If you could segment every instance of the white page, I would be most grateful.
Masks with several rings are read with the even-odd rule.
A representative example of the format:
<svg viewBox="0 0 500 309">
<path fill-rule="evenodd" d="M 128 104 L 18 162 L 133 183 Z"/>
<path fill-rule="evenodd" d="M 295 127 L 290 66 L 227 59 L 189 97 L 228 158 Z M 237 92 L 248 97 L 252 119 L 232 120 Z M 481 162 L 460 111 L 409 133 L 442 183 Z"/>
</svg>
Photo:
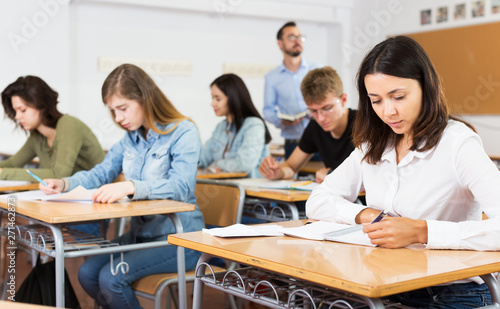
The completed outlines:
<svg viewBox="0 0 500 309">
<path fill-rule="evenodd" d="M 269 236 L 283 236 L 283 234 L 279 231 L 281 227 L 278 225 L 266 225 L 252 226 L 241 224 L 235 224 L 230 226 L 221 228 L 203 229 L 203 232 L 209 234 L 213 236 L 224 237 L 246 237 Z"/>
<path fill-rule="evenodd" d="M 95 190 L 88 190 L 81 186 L 79 186 L 69 192 L 49 195 L 44 194 L 41 190 L 36 190 L 21 192 L 12 193 L 0 195 L 0 199 L 7 199 L 8 197 L 15 196 L 19 200 L 31 200 L 54 201 L 76 202 L 87 203 L 92 203 L 92 195 Z"/>
<path fill-rule="evenodd" d="M 24 181 L 6 180 L 0 180 L 0 188 L 3 187 L 21 186 L 28 185 L 32 183 L 29 181 Z"/>
<path fill-rule="evenodd" d="M 80 185 L 74 189 L 68 192 L 64 193 L 49 195 L 45 195 L 39 199 L 43 201 L 56 201 L 75 202 L 92 203 L 92 194 L 96 191 L 95 189 L 91 190 L 86 189 Z"/>
<path fill-rule="evenodd" d="M 332 222 L 319 221 L 299 227 L 289 228 L 282 228 L 280 231 L 286 235 L 303 238 L 315 240 L 324 240 L 324 234 L 330 232 L 352 227 L 352 225 L 343 224 Z M 364 245 L 369 246 L 376 246 L 371 243 L 369 237 L 364 233 L 360 230 L 355 232 L 339 236 L 333 237 L 332 236 L 331 240 L 341 242 Z"/>
</svg>

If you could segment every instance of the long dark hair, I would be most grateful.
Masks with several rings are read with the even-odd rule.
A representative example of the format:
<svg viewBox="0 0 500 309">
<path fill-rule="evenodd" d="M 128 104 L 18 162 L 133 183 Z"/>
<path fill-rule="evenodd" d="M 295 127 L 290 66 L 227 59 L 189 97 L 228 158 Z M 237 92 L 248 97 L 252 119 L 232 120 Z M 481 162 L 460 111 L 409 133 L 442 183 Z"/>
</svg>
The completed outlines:
<svg viewBox="0 0 500 309">
<path fill-rule="evenodd" d="M 130 100 L 134 100 L 142 106 L 147 124 L 153 131 L 159 134 L 167 134 L 173 131 L 180 122 L 185 119 L 192 120 L 180 113 L 169 100 L 148 74 L 140 68 L 132 64 L 122 64 L 113 70 L 108 76 L 104 82 L 102 88 L 102 99 L 105 105 L 111 96 L 118 95 Z M 168 131 L 162 131 L 157 128 L 155 122 L 165 125 L 175 122 L 177 123 Z M 113 112 L 113 118 L 115 119 Z"/>
<path fill-rule="evenodd" d="M 5 88 L 1 95 L 3 108 L 6 116 L 12 120 L 18 125 L 15 119 L 16 113 L 12 105 L 12 96 L 18 96 L 25 101 L 28 106 L 34 108 L 40 112 L 41 120 L 42 124 L 51 128 L 56 128 L 57 122 L 63 115 L 57 110 L 58 98 L 58 93 L 48 86 L 48 84 L 40 78 L 36 76 L 22 76 Z"/>
<path fill-rule="evenodd" d="M 353 140 L 355 146 L 360 147 L 365 143 L 367 147 L 365 158 L 368 163 L 375 164 L 379 162 L 386 148 L 396 144 L 403 136 L 397 134 L 377 116 L 372 107 L 366 90 L 365 81 L 366 75 L 378 73 L 403 78 L 413 79 L 419 82 L 422 90 L 422 105 L 420 114 L 412 128 L 413 134 L 413 143 L 409 149 L 413 151 L 425 151 L 434 147 L 438 142 L 450 118 L 464 122 L 451 116 L 445 99 L 440 79 L 430 59 L 422 47 L 414 39 L 403 36 L 396 36 L 387 39 L 374 47 L 364 58 L 357 74 L 357 84 L 359 95 L 359 101 L 357 117 L 354 125 Z M 464 123 L 474 130 L 470 124 Z"/>
<path fill-rule="evenodd" d="M 229 113 L 233 114 L 233 120 L 236 127 L 236 132 L 238 132 L 246 117 L 256 117 L 262 120 L 265 127 L 265 142 L 266 144 L 270 142 L 272 138 L 264 121 L 256 109 L 253 103 L 249 92 L 242 79 L 234 74 L 230 73 L 222 75 L 214 80 L 210 85 L 211 86 L 216 85 L 227 97 L 227 102 Z"/>
</svg>

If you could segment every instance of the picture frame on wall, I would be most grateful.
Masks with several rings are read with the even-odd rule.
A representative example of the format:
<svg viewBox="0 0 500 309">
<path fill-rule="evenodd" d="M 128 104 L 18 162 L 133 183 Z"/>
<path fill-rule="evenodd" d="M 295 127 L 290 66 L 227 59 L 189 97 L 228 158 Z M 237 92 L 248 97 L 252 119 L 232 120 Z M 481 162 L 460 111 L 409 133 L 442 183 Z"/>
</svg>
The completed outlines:
<svg viewBox="0 0 500 309">
<path fill-rule="evenodd" d="M 448 21 L 448 7 L 439 7 L 437 10 L 436 19 L 437 23 L 440 23 Z"/>
<path fill-rule="evenodd" d="M 431 9 L 426 9 L 428 10 L 422 10 L 420 14 L 420 18 L 421 24 L 422 25 L 430 24 L 431 22 L 432 13 Z"/>
<path fill-rule="evenodd" d="M 491 0 L 491 6 L 492 14 L 495 14 L 500 13 L 500 0 Z"/>
<path fill-rule="evenodd" d="M 479 17 L 483 17 L 485 14 L 485 2 L 484 0 L 481 0 L 477 1 L 473 1 L 472 4 L 471 13 L 473 18 Z"/>
<path fill-rule="evenodd" d="M 462 4 L 457 4 L 455 5 L 454 16 L 454 20 L 460 20 L 465 19 L 466 15 L 466 4 L 464 3 L 460 3 Z"/>
</svg>

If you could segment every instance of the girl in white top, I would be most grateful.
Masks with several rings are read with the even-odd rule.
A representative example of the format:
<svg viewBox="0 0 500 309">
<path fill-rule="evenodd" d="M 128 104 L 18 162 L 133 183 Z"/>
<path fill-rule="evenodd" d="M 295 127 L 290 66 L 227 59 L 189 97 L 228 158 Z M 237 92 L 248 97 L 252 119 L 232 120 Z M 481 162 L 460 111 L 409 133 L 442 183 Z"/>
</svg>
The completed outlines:
<svg viewBox="0 0 500 309">
<path fill-rule="evenodd" d="M 500 250 L 500 207 L 497 193 L 500 186 L 500 173 L 484 151 L 481 140 L 471 126 L 449 115 L 439 78 L 432 63 L 420 45 L 411 38 L 399 36 L 388 39 L 374 47 L 364 59 L 358 73 L 359 107 L 353 135 L 355 150 L 338 168 L 325 178 L 324 182 L 313 192 L 306 205 L 306 215 L 312 219 L 353 224 L 370 223 L 383 209 L 390 214 L 382 221 L 364 226 L 363 231 L 367 233 L 372 243 L 384 248 L 400 248 L 415 243 L 423 243 L 430 249 Z M 483 306 L 489 304 L 491 297 L 485 284 L 478 277 L 445 287 L 434 287 L 418 291 L 397 295 L 397 300 L 407 305 L 421 307 L 470 303 L 471 299 L 464 300 L 463 292 L 474 298 L 473 306 Z M 360 191 L 365 191 L 367 207 L 354 203 Z M 482 220 L 482 211 L 488 216 L 489 220 Z M 451 289 L 454 297 L 448 297 Z"/>
</svg>

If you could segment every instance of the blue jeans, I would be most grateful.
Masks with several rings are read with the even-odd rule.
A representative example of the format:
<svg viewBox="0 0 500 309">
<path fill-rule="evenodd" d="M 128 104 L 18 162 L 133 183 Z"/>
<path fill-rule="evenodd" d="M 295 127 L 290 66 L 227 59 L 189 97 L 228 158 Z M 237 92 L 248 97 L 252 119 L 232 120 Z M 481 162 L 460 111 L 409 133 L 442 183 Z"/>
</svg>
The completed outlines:
<svg viewBox="0 0 500 309">
<path fill-rule="evenodd" d="M 459 309 L 466 308 L 476 308 L 492 304 L 491 295 L 488 288 L 485 283 L 481 284 L 470 282 L 471 283 L 455 284 L 444 286 L 434 286 L 398 294 L 392 295 L 387 299 L 393 302 L 398 302 L 405 305 L 417 308 L 455 308 Z"/>
<path fill-rule="evenodd" d="M 101 228 L 100 223 L 92 223 L 73 225 L 69 226 L 69 228 L 88 234 L 93 235 L 97 237 L 105 237 L 107 231 L 109 226 L 109 219 L 105 219 L 105 228 L 104 235 L 101 235 Z"/>
<path fill-rule="evenodd" d="M 129 267 L 129 271 L 126 275 L 119 271 L 117 275 L 113 276 L 110 270 L 110 258 L 109 254 L 96 256 L 91 257 L 85 261 L 79 270 L 78 277 L 80 283 L 84 290 L 104 308 L 141 308 L 140 304 L 131 287 L 131 284 L 138 279 L 152 274 L 161 273 L 171 273 L 177 271 L 177 246 L 164 247 L 134 251 L 124 253 L 124 261 L 128 263 Z M 186 270 L 193 270 L 201 253 L 195 251 L 185 249 L 185 256 Z M 116 266 L 120 261 L 120 253 L 114 254 L 113 265 Z"/>
</svg>

